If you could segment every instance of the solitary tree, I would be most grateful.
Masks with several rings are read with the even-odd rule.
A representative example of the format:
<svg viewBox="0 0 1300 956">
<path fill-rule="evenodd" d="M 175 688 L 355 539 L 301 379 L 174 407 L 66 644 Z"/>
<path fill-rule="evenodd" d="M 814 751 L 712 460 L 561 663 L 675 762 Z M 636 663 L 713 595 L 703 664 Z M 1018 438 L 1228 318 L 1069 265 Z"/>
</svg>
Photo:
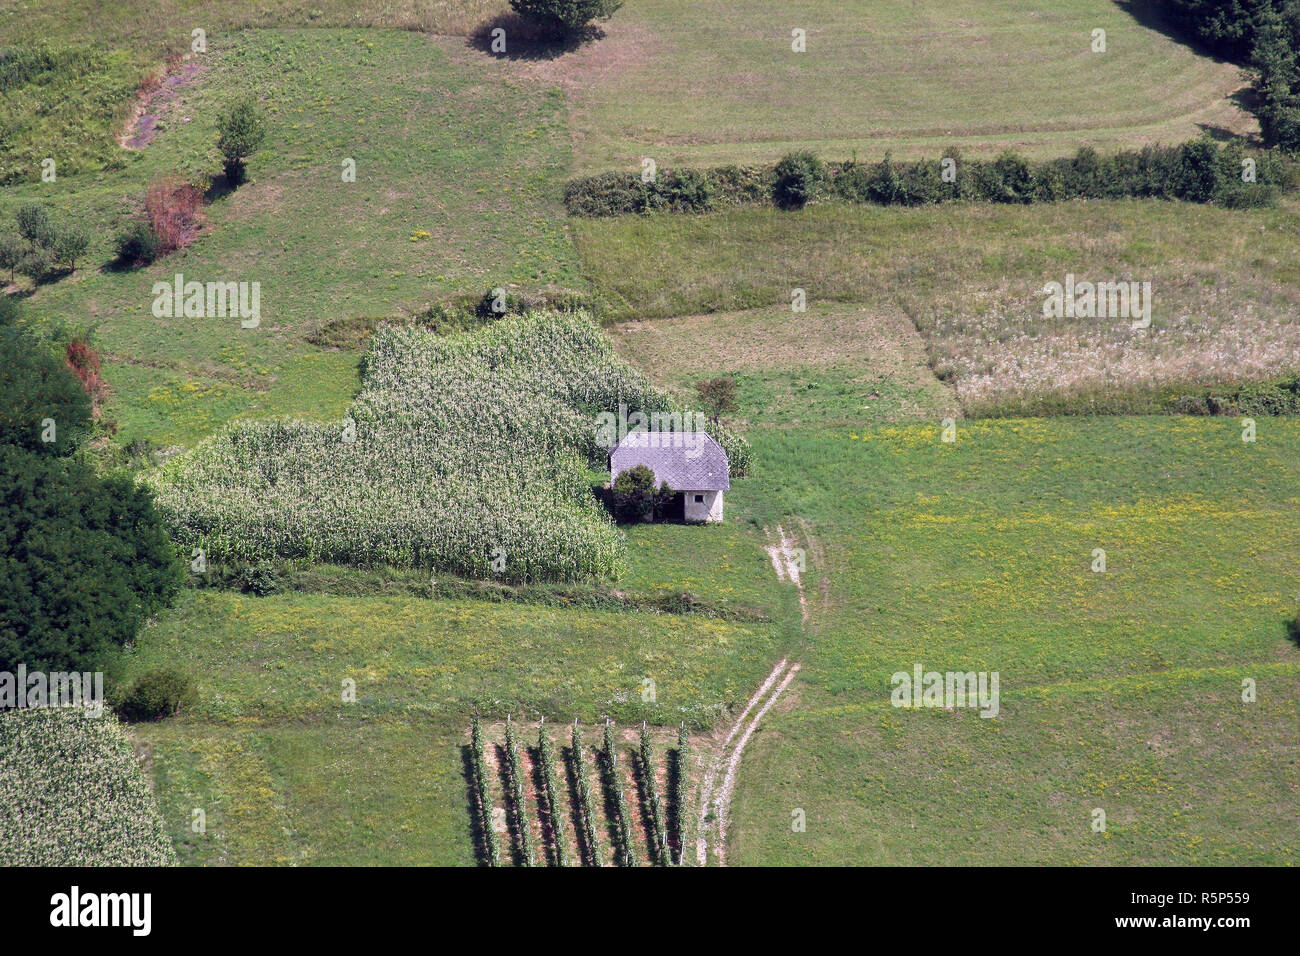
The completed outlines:
<svg viewBox="0 0 1300 956">
<path fill-rule="evenodd" d="M 265 123 L 262 113 L 251 102 L 241 101 L 219 116 L 217 121 L 218 147 L 223 156 L 225 173 L 228 181 L 236 185 L 243 182 L 245 177 L 245 161 L 260 145 L 265 135 Z"/>
<path fill-rule="evenodd" d="M 580 33 L 595 19 L 607 19 L 622 6 L 622 0 L 510 0 L 512 9 L 524 19 L 557 36 L 570 36 Z"/>
<path fill-rule="evenodd" d="M 722 377 L 697 382 L 695 386 L 701 402 L 709 414 L 713 422 L 717 424 L 721 415 L 734 411 L 736 407 L 736 384 L 734 379 Z"/>
<path fill-rule="evenodd" d="M 53 255 L 56 261 L 67 266 L 70 271 L 75 271 L 76 265 L 76 260 L 83 256 L 89 245 L 89 237 L 86 233 L 73 229 L 63 229 L 56 237 L 52 246 Z"/>
<path fill-rule="evenodd" d="M 13 282 L 15 278 L 15 271 L 25 252 L 25 246 L 19 239 L 12 237 L 0 237 L 0 269 L 5 269 L 9 271 L 9 281 Z"/>
</svg>

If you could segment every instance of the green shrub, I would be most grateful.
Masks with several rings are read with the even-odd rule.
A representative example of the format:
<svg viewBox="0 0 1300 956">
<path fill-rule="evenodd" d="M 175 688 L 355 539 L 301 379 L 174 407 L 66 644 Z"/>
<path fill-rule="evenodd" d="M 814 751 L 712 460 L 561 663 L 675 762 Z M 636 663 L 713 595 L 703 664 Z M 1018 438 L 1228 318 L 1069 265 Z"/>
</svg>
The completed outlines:
<svg viewBox="0 0 1300 956">
<path fill-rule="evenodd" d="M 944 164 L 936 159 L 896 164 L 889 155 L 873 167 L 855 160 L 823 167 L 811 153 L 793 153 L 774 166 L 752 167 L 727 166 L 704 170 L 684 168 L 665 173 L 656 182 L 644 183 L 632 173 L 607 173 L 570 181 L 565 190 L 566 209 L 574 216 L 608 216 L 660 211 L 705 212 L 718 206 L 769 203 L 797 209 L 820 194 L 848 202 L 887 205 L 925 205 L 958 199 L 1015 204 L 1096 198 L 1154 197 L 1241 207 L 1271 205 L 1281 189 L 1294 187 L 1292 168 L 1274 153 L 1262 152 L 1249 157 L 1257 168 L 1256 182 L 1242 180 L 1245 152 L 1237 143 L 1221 147 L 1208 139 L 1174 147 L 1148 146 L 1103 157 L 1090 148 L 1081 148 L 1075 156 L 1031 164 L 1010 150 L 993 160 L 960 163 L 956 182 L 944 182 Z"/>
<path fill-rule="evenodd" d="M 713 188 L 707 176 L 701 171 L 690 168 L 684 168 L 679 170 L 671 171 L 659 178 L 659 185 L 664 203 L 673 212 L 699 213 L 711 211 L 714 205 Z"/>
<path fill-rule="evenodd" d="M 119 264 L 127 268 L 132 268 L 152 263 L 161 253 L 161 242 L 150 226 L 143 222 L 132 222 L 117 238 L 115 242 L 116 257 Z"/>
<path fill-rule="evenodd" d="M 715 205 L 739 205 L 771 202 L 774 181 L 774 166 L 745 166 L 729 165 L 709 170 L 706 175 L 710 183 Z"/>
<path fill-rule="evenodd" d="M 258 561 L 241 567 L 238 571 L 238 585 L 241 591 L 258 596 L 268 596 L 284 590 L 284 582 L 275 566 L 267 561 Z"/>
<path fill-rule="evenodd" d="M 1033 202 L 1034 178 L 1028 163 L 1012 151 L 1005 151 L 991 163 L 973 163 L 973 181 L 978 198 L 991 202 L 1014 204 Z"/>
<path fill-rule="evenodd" d="M 624 523 L 632 523 L 650 521 L 654 519 L 656 507 L 655 473 L 647 466 L 642 464 L 622 472 L 615 477 L 612 486 L 614 509 L 617 520 Z"/>
<path fill-rule="evenodd" d="M 1262 416 L 1285 415 L 1300 415 L 1300 375 L 1237 386 L 1212 387 L 1193 391 L 1180 391 L 1165 401 L 1164 410 L 1175 414 L 1192 415 L 1257 415 Z"/>
<path fill-rule="evenodd" d="M 149 670 L 135 681 L 118 706 L 118 710 L 122 717 L 130 722 L 155 721 L 178 715 L 197 701 L 198 695 L 193 679 L 188 675 L 174 668 L 164 666 Z"/>
<path fill-rule="evenodd" d="M 0 236 L 0 270 L 7 270 L 9 274 L 9 281 L 14 282 L 16 275 L 16 270 L 26 250 L 25 244 L 16 237 Z"/>
<path fill-rule="evenodd" d="M 1179 149 L 1177 165 L 1173 175 L 1173 193 L 1177 198 L 1192 202 L 1203 203 L 1211 201 L 1222 185 L 1222 171 L 1218 161 L 1217 150 L 1214 144 L 1207 139 L 1183 144 Z"/>
<path fill-rule="evenodd" d="M 42 281 L 53 271 L 54 263 L 53 257 L 45 249 L 37 247 L 26 250 L 22 255 L 16 267 L 16 272 L 31 278 L 34 283 L 38 284 Z"/>
<path fill-rule="evenodd" d="M 17 225 L 20 236 L 33 246 L 48 247 L 55 239 L 55 230 L 47 209 L 39 204 L 28 203 L 19 207 L 16 212 Z"/>
<path fill-rule="evenodd" d="M 787 209 L 800 209 L 812 200 L 825 175 L 824 167 L 815 154 L 805 151 L 789 153 L 777 163 L 774 171 L 773 200 L 779 207 Z"/>
<path fill-rule="evenodd" d="M 571 181 L 566 184 L 564 199 L 567 212 L 571 215 L 589 217 L 615 216 L 650 211 L 658 201 L 651 184 L 643 183 L 638 174 L 615 172 L 609 172 Z"/>
</svg>

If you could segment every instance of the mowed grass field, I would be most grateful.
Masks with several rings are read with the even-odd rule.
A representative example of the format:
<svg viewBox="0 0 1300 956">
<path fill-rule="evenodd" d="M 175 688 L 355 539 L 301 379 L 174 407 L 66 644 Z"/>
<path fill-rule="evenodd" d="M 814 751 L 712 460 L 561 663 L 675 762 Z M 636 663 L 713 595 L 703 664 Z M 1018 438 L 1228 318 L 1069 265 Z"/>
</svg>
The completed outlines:
<svg viewBox="0 0 1300 956">
<path fill-rule="evenodd" d="M 1288 517 L 1300 502 L 1300 427 L 1293 418 L 1260 418 L 1251 443 L 1236 418 L 1086 417 L 956 422 L 956 442 L 941 440 L 952 397 L 932 376 L 926 386 L 925 346 L 915 333 L 877 341 L 892 319 L 868 277 L 947 253 L 928 230 L 906 233 L 893 257 L 877 247 L 875 230 L 854 231 L 829 208 L 769 221 L 771 245 L 743 246 L 749 225 L 741 215 L 621 223 L 648 260 L 644 285 L 626 275 L 632 312 L 654 312 L 653 271 L 678 268 L 687 280 L 662 311 L 693 308 L 691 277 L 734 290 L 770 270 L 800 268 L 842 286 L 845 299 L 792 314 L 778 282 L 748 310 L 620 323 L 610 330 L 622 354 L 671 387 L 732 372 L 757 464 L 745 486 L 756 525 L 782 525 L 806 551 L 809 612 L 794 691 L 771 712 L 745 752 L 733 806 L 728 861 L 741 864 L 1287 864 L 1300 852 L 1287 810 L 1300 797 L 1299 650 L 1290 629 L 1300 600 L 1293 557 L 1300 546 Z M 919 663 L 927 670 L 999 671 L 1002 713 L 992 720 L 968 711 L 894 709 L 890 677 Z M 1155 220 L 1199 222 L 1199 209 L 1165 204 L 1088 205 L 1072 211 L 1081 218 L 1122 216 L 1097 244 L 1072 246 L 1102 264 L 1126 238 L 1137 251 Z M 989 229 L 987 259 L 953 257 L 929 274 L 930 288 L 988 269 L 1035 261 L 1022 231 Z M 714 263 L 748 262 L 748 268 L 690 271 L 693 247 L 677 240 L 697 229 L 716 237 Z M 589 244 L 588 268 L 597 275 L 638 258 L 618 241 Z M 878 384 L 905 369 L 914 373 L 907 403 L 889 400 Z M 792 236 L 837 235 L 862 241 L 813 244 L 801 260 Z M 1241 223 L 1238 241 L 1225 218 L 1219 240 L 1257 248 L 1251 223 Z M 1107 833 L 1091 830 L 1095 809 L 1107 813 Z M 838 368 L 844 393 L 820 390 Z M 1092 572 L 1096 548 L 1106 550 L 1106 572 Z M 807 814 L 806 833 L 790 828 L 796 809 Z M 1257 701 L 1242 702 L 1245 679 L 1255 681 Z M 1268 294 L 1233 300 L 1257 309 Z"/>
<path fill-rule="evenodd" d="M 974 156 L 1014 146 L 1028 155 L 1061 155 L 1087 144 L 1105 150 L 1151 142 L 1176 142 L 1208 132 L 1246 133 L 1253 121 L 1231 98 L 1243 84 L 1238 68 L 1201 57 L 1165 33 L 1148 1 L 1063 0 L 1042 6 L 1014 0 L 884 0 L 805 0 L 793 4 L 769 0 L 643 0 L 628 3 L 607 26 L 607 39 L 563 63 L 538 65 L 538 75 L 571 83 L 574 91 L 575 164 L 584 172 L 613 168 L 638 168 L 647 155 L 663 165 L 773 161 L 791 148 L 813 148 L 829 156 L 877 159 L 891 149 L 896 158 L 939 157 L 950 146 Z M 1105 30 L 1106 53 L 1092 53 L 1093 30 Z M 794 29 L 806 31 L 806 53 L 792 51 Z"/>
</svg>

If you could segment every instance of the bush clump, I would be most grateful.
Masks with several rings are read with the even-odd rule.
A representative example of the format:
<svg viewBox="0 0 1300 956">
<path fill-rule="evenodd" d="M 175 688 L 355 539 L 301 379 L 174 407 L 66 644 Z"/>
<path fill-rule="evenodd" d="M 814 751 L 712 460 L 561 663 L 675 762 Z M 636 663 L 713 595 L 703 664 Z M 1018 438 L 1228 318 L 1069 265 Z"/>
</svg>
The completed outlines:
<svg viewBox="0 0 1300 956">
<path fill-rule="evenodd" d="M 133 222 L 118 236 L 115 242 L 116 257 L 119 264 L 126 268 L 133 268 L 149 264 L 160 256 L 162 245 L 159 238 L 149 224 L 142 222 Z"/>
<path fill-rule="evenodd" d="M 777 163 L 774 171 L 773 200 L 780 208 L 800 209 L 813 199 L 819 185 L 826 175 L 825 168 L 815 154 L 807 151 L 789 153 Z"/>
<path fill-rule="evenodd" d="M 193 680 L 190 676 L 175 668 L 164 666 L 149 670 L 135 681 L 118 706 L 118 711 L 124 719 L 132 722 L 155 721 L 178 715 L 197 701 L 197 690 Z"/>
</svg>

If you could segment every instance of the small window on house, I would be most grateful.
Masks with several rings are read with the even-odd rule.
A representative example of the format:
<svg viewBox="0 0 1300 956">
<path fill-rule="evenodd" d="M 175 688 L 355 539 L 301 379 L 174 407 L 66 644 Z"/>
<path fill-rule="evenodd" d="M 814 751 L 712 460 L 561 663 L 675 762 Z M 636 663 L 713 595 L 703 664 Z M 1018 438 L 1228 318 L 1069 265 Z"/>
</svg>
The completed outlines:
<svg viewBox="0 0 1300 956">
<path fill-rule="evenodd" d="M 704 503 L 704 496 L 701 494 L 694 494 L 694 503 Z"/>
</svg>

